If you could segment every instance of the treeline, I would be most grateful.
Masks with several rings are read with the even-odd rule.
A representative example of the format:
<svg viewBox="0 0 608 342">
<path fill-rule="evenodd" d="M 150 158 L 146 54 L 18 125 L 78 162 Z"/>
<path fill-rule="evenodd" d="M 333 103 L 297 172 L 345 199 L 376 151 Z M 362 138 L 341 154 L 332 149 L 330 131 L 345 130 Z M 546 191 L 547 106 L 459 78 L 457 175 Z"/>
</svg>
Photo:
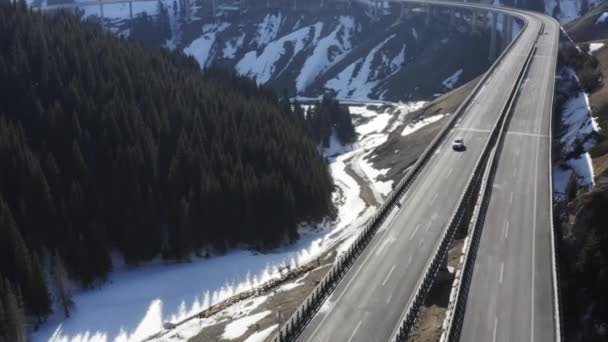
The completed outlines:
<svg viewBox="0 0 608 342">
<path fill-rule="evenodd" d="M 163 46 L 166 41 L 171 38 L 172 34 L 169 15 L 169 9 L 159 0 L 157 4 L 157 10 L 158 14 L 156 16 L 152 16 L 145 12 L 140 13 L 136 15 L 131 23 L 129 37 L 140 42 L 149 48 Z M 173 6 L 174 13 L 177 11 L 176 2 Z"/>
<path fill-rule="evenodd" d="M 356 133 L 348 106 L 342 105 L 334 98 L 330 96 L 324 96 L 321 100 L 314 103 L 304 110 L 300 103 L 296 101 L 292 105 L 286 102 L 288 98 L 285 94 L 283 97 L 283 108 L 287 109 L 292 108 L 296 118 L 302 123 L 313 140 L 318 144 L 324 147 L 329 147 L 330 137 L 334 134 L 340 143 L 345 144 L 353 143 L 356 139 Z"/>
<path fill-rule="evenodd" d="M 63 272 L 86 288 L 105 279 L 112 267 L 110 252 L 118 251 L 128 264 L 134 265 L 160 255 L 167 259 L 182 260 L 239 245 L 266 248 L 296 239 L 298 222 L 319 220 L 334 212 L 331 198 L 333 183 L 326 164 L 302 122 L 291 108 L 284 107 L 275 95 L 252 82 L 224 71 L 212 69 L 202 73 L 193 58 L 165 50 L 149 52 L 141 45 L 104 32 L 95 24 L 66 13 L 44 16 L 27 10 L 25 4 L 0 6 L 0 194 L 0 312 L 15 303 L 29 315 L 44 317 L 52 310 L 47 277 L 59 286 L 65 283 Z M 65 271 L 54 271 L 50 279 L 45 269 L 61 269 L 64 263 Z M 60 304 L 69 309 L 69 297 Z M 12 341 L 14 335 L 0 337 Z"/>
</svg>

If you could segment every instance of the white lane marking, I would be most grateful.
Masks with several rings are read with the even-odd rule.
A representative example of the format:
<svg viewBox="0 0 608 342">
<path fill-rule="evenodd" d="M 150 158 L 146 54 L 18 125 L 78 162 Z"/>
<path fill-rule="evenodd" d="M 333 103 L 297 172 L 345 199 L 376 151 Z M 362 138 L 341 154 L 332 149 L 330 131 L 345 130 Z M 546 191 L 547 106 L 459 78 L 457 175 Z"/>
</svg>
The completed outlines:
<svg viewBox="0 0 608 342">
<path fill-rule="evenodd" d="M 382 286 L 385 286 L 386 283 L 390 277 L 390 276 L 394 270 L 395 269 L 395 265 L 394 264 L 386 276 L 382 283 Z"/>
<path fill-rule="evenodd" d="M 362 321 L 360 320 L 355 328 L 353 332 L 348 340 L 348 342 L 352 341 L 352 340 L 357 332 L 362 323 Z"/>
<path fill-rule="evenodd" d="M 509 203 L 511 204 L 513 201 L 513 192 L 510 193 L 510 198 Z"/>
<path fill-rule="evenodd" d="M 493 342 L 497 341 L 496 340 L 497 324 L 497 319 L 496 317 L 494 323 L 493 338 Z"/>
<path fill-rule="evenodd" d="M 450 169 L 448 171 L 446 178 L 448 178 L 451 174 L 453 170 L 453 169 L 451 166 Z"/>
<path fill-rule="evenodd" d="M 418 224 L 415 229 L 411 236 L 410 235 L 409 241 L 411 241 L 418 230 L 420 226 L 420 224 Z"/>
<path fill-rule="evenodd" d="M 508 236 L 509 226 L 509 221 L 507 221 L 505 231 L 505 240 Z"/>
<path fill-rule="evenodd" d="M 412 255 L 410 255 L 408 259 L 407 265 L 409 266 L 411 263 L 412 259 Z"/>
<path fill-rule="evenodd" d="M 503 279 L 504 265 L 504 261 L 502 264 L 501 262 L 500 278 L 500 282 L 502 285 Z"/>
<path fill-rule="evenodd" d="M 436 193 L 432 199 L 430 203 L 432 205 L 437 198 L 438 197 L 438 193 Z"/>
<path fill-rule="evenodd" d="M 514 170 L 514 177 L 517 177 L 517 167 L 515 167 Z"/>
<path fill-rule="evenodd" d="M 519 157 L 519 156 L 520 151 L 518 147 L 515 151 L 515 156 L 518 157 Z"/>
<path fill-rule="evenodd" d="M 348 290 L 352 283 L 357 277 L 369 259 L 376 251 L 380 244 L 377 244 L 363 260 L 359 267 L 356 271 L 352 277 L 348 282 L 338 297 L 335 302 L 337 304 Z M 318 330 L 322 327 L 324 323 L 338 305 L 332 305 L 330 309 L 327 313 L 321 320 L 320 322 L 307 340 L 308 342 L 313 341 L 314 336 L 317 334 Z M 379 240 L 385 237 L 384 233 L 382 236 L 379 236 Z"/>
<path fill-rule="evenodd" d="M 392 298 L 392 294 L 390 294 L 386 301 L 386 304 L 389 304 Z"/>
</svg>

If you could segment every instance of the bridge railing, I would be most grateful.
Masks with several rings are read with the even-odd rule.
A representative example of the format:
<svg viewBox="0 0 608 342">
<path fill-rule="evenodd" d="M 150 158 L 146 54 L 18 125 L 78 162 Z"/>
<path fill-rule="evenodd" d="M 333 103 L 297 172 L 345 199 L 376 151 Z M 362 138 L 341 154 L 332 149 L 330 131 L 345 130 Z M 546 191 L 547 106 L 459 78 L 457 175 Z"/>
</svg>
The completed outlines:
<svg viewBox="0 0 608 342">
<path fill-rule="evenodd" d="M 331 293 L 369 243 L 378 229 L 396 205 L 411 186 L 429 160 L 436 149 L 442 142 L 469 105 L 510 48 L 524 30 L 527 24 L 521 15 L 514 16 L 524 21 L 524 26 L 512 42 L 499 57 L 482 77 L 471 92 L 460 105 L 449 120 L 424 151 L 406 175 L 389 194 L 374 216 L 370 219 L 349 249 L 340 256 L 334 265 L 300 306 L 282 326 L 272 340 L 274 342 L 294 341 L 301 333 L 320 308 L 325 300 Z M 424 286 L 428 290 L 438 268 L 438 262 L 433 257 L 431 267 L 427 268 L 428 276 L 422 277 Z M 418 310 L 422 303 L 421 296 L 416 296 L 415 303 Z M 453 5 L 447 3 L 431 3 L 435 5 L 446 6 Z M 409 319 L 412 326 L 415 319 L 415 315 Z M 453 235 L 453 229 L 449 229 L 445 232 Z M 440 245 L 445 247 L 445 241 Z M 478 174 L 475 179 L 479 178 Z"/>
</svg>

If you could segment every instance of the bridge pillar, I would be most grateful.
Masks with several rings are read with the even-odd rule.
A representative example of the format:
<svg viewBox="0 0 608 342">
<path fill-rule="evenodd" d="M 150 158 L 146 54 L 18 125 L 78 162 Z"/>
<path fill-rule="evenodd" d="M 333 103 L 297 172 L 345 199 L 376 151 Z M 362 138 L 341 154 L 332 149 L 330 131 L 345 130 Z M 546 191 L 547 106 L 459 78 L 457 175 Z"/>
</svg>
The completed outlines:
<svg viewBox="0 0 608 342">
<path fill-rule="evenodd" d="M 476 10 L 473 10 L 471 14 L 471 31 L 473 32 L 477 30 L 477 28 L 478 14 Z"/>
<path fill-rule="evenodd" d="M 507 15 L 503 14 L 501 14 L 502 18 L 502 49 L 506 48 L 507 45 L 510 38 L 508 32 L 508 22 Z"/>
<path fill-rule="evenodd" d="M 455 25 L 456 21 L 456 10 L 455 10 L 452 8 L 451 7 L 449 11 L 450 19 L 450 25 L 453 26 Z"/>
<path fill-rule="evenodd" d="M 494 61 L 496 57 L 496 50 L 497 46 L 496 37 L 497 29 L 496 18 L 496 14 L 492 12 L 489 12 L 490 18 L 490 34 L 491 34 L 489 55 L 488 57 L 490 62 Z"/>
<path fill-rule="evenodd" d="M 101 24 L 102 28 L 105 28 L 104 16 L 103 3 L 100 3 L 100 14 Z"/>
</svg>

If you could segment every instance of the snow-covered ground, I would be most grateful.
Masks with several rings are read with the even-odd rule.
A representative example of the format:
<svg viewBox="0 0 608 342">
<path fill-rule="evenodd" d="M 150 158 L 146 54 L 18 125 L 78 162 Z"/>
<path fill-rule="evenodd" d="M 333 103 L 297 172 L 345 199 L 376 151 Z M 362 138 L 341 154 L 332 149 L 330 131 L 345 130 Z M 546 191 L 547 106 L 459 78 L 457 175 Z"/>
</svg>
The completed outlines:
<svg viewBox="0 0 608 342">
<path fill-rule="evenodd" d="M 608 12 L 603 12 L 596 20 L 595 24 L 601 24 L 605 22 L 608 17 Z"/>
<path fill-rule="evenodd" d="M 395 104 L 397 110 L 392 115 L 385 111 L 378 113 L 367 106 L 351 106 L 351 112 L 365 119 L 356 128 L 360 140 L 351 146 L 342 146 L 332 137 L 330 147 L 323 151 L 330 163 L 330 169 L 337 188 L 333 196 L 338 208 L 338 218 L 333 222 L 325 222 L 314 227 L 302 226 L 300 230 L 301 237 L 294 244 L 276 249 L 268 253 L 260 253 L 247 250 L 234 250 L 224 255 L 195 259 L 191 263 L 171 264 L 164 265 L 160 262 L 130 270 L 120 266 L 110 276 L 108 283 L 95 290 L 76 292 L 74 296 L 75 310 L 71 318 L 65 319 L 59 314 L 52 316 L 33 336 L 33 341 L 79 342 L 139 341 L 161 330 L 164 321 L 176 322 L 238 293 L 249 290 L 269 280 L 280 276 L 280 267 L 300 265 L 315 259 L 330 248 L 337 247 L 338 251 L 344 251 L 357 235 L 358 231 L 374 212 L 375 208 L 368 206 L 362 198 L 360 184 L 346 172 L 348 167 L 366 182 L 376 199 L 381 200 L 391 189 L 391 182 L 378 179 L 387 171 L 375 169 L 369 159 L 374 148 L 385 142 L 390 132 L 400 126 L 407 114 L 422 106 L 423 102 Z M 232 314 L 226 316 L 221 313 L 204 320 L 194 320 L 177 329 L 180 337 L 194 336 L 202 327 L 224 320 L 246 317 L 251 308 L 246 313 L 240 303 L 228 309 Z M 261 317 L 256 316 L 242 321 L 225 332 L 226 336 L 235 336 L 247 325 Z M 250 306 L 258 307 L 265 298 L 258 297 Z M 261 339 L 264 333 L 273 333 L 269 330 L 250 337 Z M 298 281 L 285 287 L 299 286 Z M 396 121 L 390 125 L 393 116 Z"/>
<path fill-rule="evenodd" d="M 550 15 L 556 14 L 557 15 L 556 19 L 563 25 L 567 23 L 572 21 L 580 16 L 584 1 L 580 0 L 545 0 L 545 14 Z M 587 0 L 588 8 L 592 8 L 599 4 L 602 0 Z"/>
<path fill-rule="evenodd" d="M 594 184 L 594 174 L 590 156 L 588 151 L 596 142 L 596 134 L 600 129 L 595 119 L 592 114 L 587 94 L 580 89 L 576 93 L 571 95 L 561 108 L 561 116 L 562 129 L 560 133 L 560 138 L 562 155 L 569 158 L 553 168 L 553 176 L 554 192 L 560 196 L 564 194 L 570 177 L 573 171 L 576 176 L 580 187 L 587 189 L 591 188 Z M 579 82 L 573 68 L 565 67 L 560 71 L 560 90 L 571 88 L 571 84 Z"/>
<path fill-rule="evenodd" d="M 459 69 L 452 75 L 444 80 L 442 83 L 446 88 L 451 90 L 458 81 L 463 72 L 463 69 Z"/>
<path fill-rule="evenodd" d="M 604 47 L 605 44 L 603 43 L 590 43 L 589 46 L 589 53 L 593 53 Z"/>
<path fill-rule="evenodd" d="M 207 24 L 203 26 L 202 31 L 202 36 L 193 41 L 188 47 L 184 48 L 184 53 L 185 53 L 194 57 L 202 68 L 208 65 L 208 63 L 212 47 L 215 42 L 217 33 L 221 32 L 231 25 L 228 23 L 216 23 L 212 24 Z"/>
</svg>

